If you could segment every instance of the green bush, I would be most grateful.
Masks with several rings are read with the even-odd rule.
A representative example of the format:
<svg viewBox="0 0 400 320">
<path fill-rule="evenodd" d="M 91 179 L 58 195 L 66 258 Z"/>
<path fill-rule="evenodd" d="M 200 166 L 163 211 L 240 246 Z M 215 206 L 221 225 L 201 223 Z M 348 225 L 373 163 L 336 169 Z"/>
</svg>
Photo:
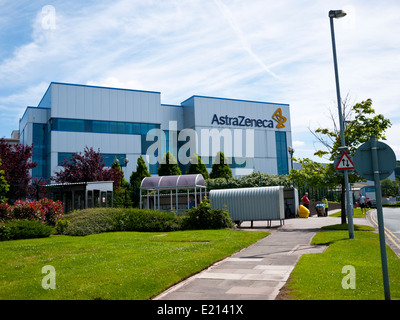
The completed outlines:
<svg viewBox="0 0 400 320">
<path fill-rule="evenodd" d="M 117 231 L 161 232 L 173 231 L 191 229 L 217 229 L 234 227 L 234 225 L 226 210 L 216 209 L 211 209 L 210 205 L 206 199 L 198 207 L 188 210 L 186 215 L 182 216 L 178 216 L 173 212 L 168 212 L 148 209 L 128 208 L 95 208 L 75 211 L 64 216 L 70 222 L 64 228 L 62 233 L 66 235 L 79 236 L 83 236 L 97 233 Z"/>
<path fill-rule="evenodd" d="M 69 224 L 69 220 L 65 219 L 58 219 L 56 223 L 55 228 L 58 234 L 63 234 L 66 229 L 67 228 Z"/>
<path fill-rule="evenodd" d="M 39 238 L 48 237 L 54 233 L 54 228 L 46 224 L 39 221 L 34 221 L 23 219 L 25 220 L 13 220 L 6 222 L 2 228 L 3 229 L 2 234 L 7 236 L 3 239 L 4 238 L 0 235 L 1 240 L 11 240 L 22 239 Z"/>
<path fill-rule="evenodd" d="M 194 207 L 187 211 L 186 215 L 183 216 L 182 227 L 184 229 L 214 229 L 231 228 L 235 226 L 231 219 L 227 210 L 221 209 L 212 209 L 207 199 L 205 199 L 199 204 L 198 208 Z"/>
<path fill-rule="evenodd" d="M 9 227 L 4 224 L 6 223 L 0 222 L 0 241 L 9 240 L 11 236 L 11 232 Z"/>
<path fill-rule="evenodd" d="M 163 232 L 181 230 L 181 222 L 182 218 L 177 216 L 172 212 L 168 212 L 146 209 L 133 209 L 127 209 L 123 211 L 116 212 L 112 217 L 112 220 L 116 231 L 131 231 L 154 232 Z"/>
<path fill-rule="evenodd" d="M 119 208 L 95 208 L 91 209 L 78 210 L 74 211 L 65 215 L 65 218 L 70 221 L 63 233 L 67 235 L 78 236 L 84 236 L 92 234 L 114 231 L 115 229 L 111 217 L 112 213 L 124 210 Z"/>
</svg>

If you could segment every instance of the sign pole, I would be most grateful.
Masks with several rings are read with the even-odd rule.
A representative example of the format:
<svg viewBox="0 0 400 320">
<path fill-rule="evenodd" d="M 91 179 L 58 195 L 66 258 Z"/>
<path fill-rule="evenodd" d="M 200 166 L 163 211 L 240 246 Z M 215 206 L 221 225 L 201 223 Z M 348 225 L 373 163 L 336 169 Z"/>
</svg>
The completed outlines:
<svg viewBox="0 0 400 320">
<path fill-rule="evenodd" d="M 384 223 L 382 205 L 382 198 L 380 178 L 379 174 L 380 174 L 378 158 L 378 150 L 377 146 L 376 137 L 373 135 L 370 140 L 371 142 L 371 152 L 372 162 L 374 177 L 376 196 L 377 211 L 378 227 L 379 231 L 380 247 L 381 257 L 384 288 L 385 300 L 390 300 L 390 291 L 389 280 L 387 259 L 385 238 Z"/>
<path fill-rule="evenodd" d="M 349 190 L 348 170 L 344 170 L 344 176 L 345 184 L 348 188 L 346 188 L 346 194 L 345 198 L 346 206 L 346 212 L 348 220 L 349 239 L 353 239 L 355 238 L 354 233 L 353 214 L 352 198 L 351 191 Z"/>
</svg>

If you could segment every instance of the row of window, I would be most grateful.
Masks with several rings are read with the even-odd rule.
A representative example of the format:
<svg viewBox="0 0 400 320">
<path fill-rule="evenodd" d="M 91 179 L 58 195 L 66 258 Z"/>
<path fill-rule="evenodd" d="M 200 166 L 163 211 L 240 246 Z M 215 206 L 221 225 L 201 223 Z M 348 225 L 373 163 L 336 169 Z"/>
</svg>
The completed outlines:
<svg viewBox="0 0 400 320">
<path fill-rule="evenodd" d="M 103 161 L 106 167 L 111 167 L 116 158 L 117 158 L 121 167 L 125 167 L 126 165 L 125 161 L 126 157 L 126 154 L 114 154 L 100 153 L 100 155 L 103 159 Z M 61 152 L 59 153 L 58 154 L 58 165 L 61 166 L 65 160 L 70 160 L 72 156 L 75 153 L 67 153 Z"/>
<path fill-rule="evenodd" d="M 153 129 L 160 128 L 159 124 L 144 123 L 124 122 L 111 121 L 93 120 L 74 119 L 58 118 L 53 118 L 50 120 L 51 130 L 58 131 L 81 132 L 104 133 L 125 134 L 142 135 L 146 135 L 149 130 Z"/>
</svg>

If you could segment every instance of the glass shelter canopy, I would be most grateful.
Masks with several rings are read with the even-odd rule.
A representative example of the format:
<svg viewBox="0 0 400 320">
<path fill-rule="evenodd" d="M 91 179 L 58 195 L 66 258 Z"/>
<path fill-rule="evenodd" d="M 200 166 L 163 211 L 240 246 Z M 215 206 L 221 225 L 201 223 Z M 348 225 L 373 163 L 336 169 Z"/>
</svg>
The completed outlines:
<svg viewBox="0 0 400 320">
<path fill-rule="evenodd" d="M 189 209 L 193 206 L 197 208 L 197 204 L 202 201 L 202 200 L 206 194 L 206 186 L 204 178 L 201 174 L 190 174 L 186 175 L 145 177 L 142 181 L 140 188 L 141 196 L 144 189 L 147 193 L 147 194 L 140 197 L 140 208 L 151 208 L 161 210 L 170 210 L 175 209 L 176 211 Z M 179 193 L 180 190 L 186 190 L 186 193 Z M 171 193 L 164 193 L 169 190 Z M 152 195 L 148 194 L 152 190 Z M 160 191 L 164 191 L 161 195 Z"/>
</svg>

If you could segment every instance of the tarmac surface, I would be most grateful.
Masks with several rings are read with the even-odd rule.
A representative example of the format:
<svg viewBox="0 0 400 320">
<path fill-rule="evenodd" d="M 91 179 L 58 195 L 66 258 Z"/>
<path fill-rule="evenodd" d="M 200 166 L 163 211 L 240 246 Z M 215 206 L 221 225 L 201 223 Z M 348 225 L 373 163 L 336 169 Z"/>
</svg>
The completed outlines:
<svg viewBox="0 0 400 320">
<path fill-rule="evenodd" d="M 322 226 L 340 224 L 340 217 L 319 217 L 314 214 L 311 218 L 303 218 L 287 219 L 282 227 L 278 221 L 273 222 L 271 227 L 267 228 L 267 221 L 254 221 L 253 228 L 250 228 L 250 222 L 243 222 L 240 229 L 252 231 L 263 231 L 270 232 L 270 235 L 247 247 L 227 258 L 212 265 L 208 268 L 168 289 L 152 300 L 275 300 L 280 290 L 285 284 L 301 255 L 324 252 L 328 246 L 316 245 L 309 245 L 312 239 Z M 372 225 L 369 219 L 361 218 L 354 218 L 354 224 Z"/>
</svg>

